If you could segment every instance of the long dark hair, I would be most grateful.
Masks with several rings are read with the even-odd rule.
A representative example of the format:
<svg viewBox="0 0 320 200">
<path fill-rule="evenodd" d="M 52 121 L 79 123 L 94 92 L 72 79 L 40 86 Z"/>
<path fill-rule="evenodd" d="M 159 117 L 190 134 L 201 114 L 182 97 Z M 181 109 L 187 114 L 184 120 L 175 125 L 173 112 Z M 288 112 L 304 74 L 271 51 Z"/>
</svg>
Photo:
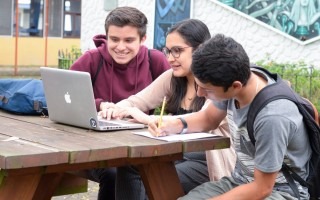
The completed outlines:
<svg viewBox="0 0 320 200">
<path fill-rule="evenodd" d="M 196 19 L 187 19 L 177 23 L 171 27 L 167 33 L 167 35 L 171 33 L 176 32 L 183 38 L 188 45 L 192 47 L 192 51 L 198 48 L 198 46 L 207 40 L 211 37 L 208 27 L 201 21 Z M 166 110 L 167 113 L 178 114 L 185 114 L 180 112 L 181 102 L 185 96 L 187 91 L 187 85 L 188 81 L 186 77 L 175 77 L 173 76 L 171 80 L 170 89 L 171 92 L 169 93 L 168 98 Z M 187 112 L 195 112 L 200 110 L 205 102 L 205 98 L 196 96 L 191 103 L 190 110 Z"/>
</svg>

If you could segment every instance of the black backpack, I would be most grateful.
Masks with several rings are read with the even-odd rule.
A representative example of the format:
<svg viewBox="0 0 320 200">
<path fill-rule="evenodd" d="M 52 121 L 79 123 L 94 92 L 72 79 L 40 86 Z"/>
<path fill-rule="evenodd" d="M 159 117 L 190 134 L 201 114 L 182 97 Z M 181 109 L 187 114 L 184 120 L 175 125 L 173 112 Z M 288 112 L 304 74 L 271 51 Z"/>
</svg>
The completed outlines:
<svg viewBox="0 0 320 200">
<path fill-rule="evenodd" d="M 263 68 L 255 66 L 251 67 L 261 70 L 276 81 L 276 83 L 267 86 L 260 91 L 256 96 L 252 102 L 249 109 L 247 119 L 247 128 L 250 139 L 254 146 L 255 140 L 253 133 L 253 125 L 255 118 L 262 108 L 270 102 L 279 99 L 287 99 L 295 103 L 303 117 L 304 122 L 306 126 L 312 151 L 312 156 L 309 165 L 310 169 L 310 173 L 306 181 L 304 180 L 291 169 L 287 164 L 283 163 L 281 170 L 289 184 L 296 196 L 299 200 L 299 192 L 294 180 L 298 182 L 303 186 L 308 187 L 310 198 L 316 200 L 320 199 L 320 137 L 319 118 L 317 109 L 315 107 L 309 100 L 302 97 L 298 94 L 292 90 L 288 83 L 281 79 L 279 75 L 271 73 L 267 70 Z"/>
</svg>

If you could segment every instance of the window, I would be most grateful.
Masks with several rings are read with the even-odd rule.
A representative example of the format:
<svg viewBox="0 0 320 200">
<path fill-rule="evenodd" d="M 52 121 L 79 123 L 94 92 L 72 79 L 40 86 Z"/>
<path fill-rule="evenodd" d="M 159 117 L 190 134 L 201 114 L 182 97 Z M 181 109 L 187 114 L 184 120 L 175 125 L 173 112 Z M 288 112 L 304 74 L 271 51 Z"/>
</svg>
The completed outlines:
<svg viewBox="0 0 320 200">
<path fill-rule="evenodd" d="M 11 24 L 11 20 L 12 2 L 14 0 L 7 0 L 3 1 L 0 1 L 0 10 L 1 8 L 0 15 L 0 35 L 11 35 L 12 28 Z"/>
<path fill-rule="evenodd" d="M 63 36 L 66 37 L 80 37 L 81 17 L 81 1 L 79 0 L 65 0 L 64 5 L 64 27 Z"/>
<path fill-rule="evenodd" d="M 61 37 L 78 38 L 80 37 L 81 21 L 81 0 L 51 0 L 47 1 L 43 0 L 0 0 L 0 35 L 15 36 L 16 34 L 16 20 L 18 26 L 19 36 L 34 37 L 44 37 L 44 26 L 46 17 L 45 16 L 46 12 L 44 3 L 48 1 L 48 37 Z M 16 9 L 18 10 L 17 15 L 16 14 Z M 17 1 L 18 5 L 15 5 Z"/>
<path fill-rule="evenodd" d="M 43 36 L 43 0 L 18 0 L 18 18 L 19 36 Z M 14 2 L 14 8 L 13 17 L 14 21 L 13 28 L 13 35 L 15 35 L 16 21 L 16 16 L 15 11 L 17 7 L 16 6 L 16 2 Z"/>
<path fill-rule="evenodd" d="M 51 0 L 50 2 L 49 0 L 49 4 L 48 23 L 48 36 L 51 37 L 62 37 L 62 30 L 63 8 L 63 1 L 65 0 Z"/>
</svg>

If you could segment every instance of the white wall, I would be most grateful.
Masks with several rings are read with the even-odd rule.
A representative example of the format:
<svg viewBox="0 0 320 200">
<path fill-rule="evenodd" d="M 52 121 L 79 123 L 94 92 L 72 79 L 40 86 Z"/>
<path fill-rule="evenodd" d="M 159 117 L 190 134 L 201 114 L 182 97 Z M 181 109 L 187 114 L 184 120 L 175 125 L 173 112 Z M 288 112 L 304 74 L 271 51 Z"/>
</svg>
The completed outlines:
<svg viewBox="0 0 320 200">
<path fill-rule="evenodd" d="M 86 0 L 82 0 L 82 4 L 81 33 L 81 47 L 82 51 L 93 48 L 95 47 L 92 38 L 97 34 L 105 34 L 104 25 L 105 19 L 109 12 L 104 10 L 104 0 L 92 0 L 88 1 Z M 147 40 L 145 43 L 145 45 L 152 49 L 153 45 L 153 30 L 155 7 L 155 0 L 118 0 L 118 6 L 131 6 L 137 8 L 145 14 L 148 20 L 147 35 Z"/>
<path fill-rule="evenodd" d="M 246 17 L 242 13 L 237 12 L 215 0 L 193 0 L 192 18 L 196 18 L 201 20 L 207 24 L 212 34 L 218 33 L 222 33 L 233 38 L 243 45 L 249 56 L 252 62 L 262 60 L 266 60 L 267 56 L 271 59 L 277 62 L 292 62 L 303 61 L 320 69 L 320 39 L 313 42 L 304 43 L 284 34 L 281 32 L 268 27 L 256 20 Z M 108 13 L 104 9 L 103 0 L 94 0 L 86 1 L 82 0 L 82 6 L 81 47 L 83 51 L 94 47 L 92 37 L 97 34 L 104 33 L 104 21 Z M 155 4 L 155 0 L 118 0 L 118 6 L 132 6 L 137 8 L 143 12 L 147 17 L 149 21 L 147 35 L 148 38 L 146 44 L 150 49 L 153 45 L 153 35 Z"/>
</svg>

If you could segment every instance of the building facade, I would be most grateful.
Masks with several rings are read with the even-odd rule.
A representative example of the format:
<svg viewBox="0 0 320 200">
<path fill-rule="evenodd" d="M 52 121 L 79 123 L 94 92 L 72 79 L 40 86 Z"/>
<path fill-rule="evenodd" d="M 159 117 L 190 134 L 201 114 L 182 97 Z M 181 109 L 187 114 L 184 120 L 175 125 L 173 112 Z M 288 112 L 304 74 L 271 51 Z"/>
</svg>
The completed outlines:
<svg viewBox="0 0 320 200">
<path fill-rule="evenodd" d="M 264 60 L 272 60 L 283 63 L 290 63 L 302 61 L 309 65 L 320 68 L 320 59 L 319 55 L 320 49 L 320 41 L 319 36 L 305 41 L 296 38 L 289 35 L 254 18 L 227 5 L 221 1 L 215 0 L 191 0 L 190 17 L 199 19 L 206 23 L 210 30 L 211 34 L 222 33 L 233 38 L 242 44 L 246 51 L 247 51 L 252 62 Z M 147 33 L 147 40 L 145 44 L 150 48 L 154 48 L 155 17 L 157 4 L 161 5 L 163 9 L 169 9 L 173 10 L 180 6 L 183 6 L 187 0 L 177 0 L 173 1 L 159 0 L 136 0 L 132 1 L 124 0 L 95 0 L 91 1 L 82 1 L 81 50 L 83 51 L 94 47 L 92 40 L 93 35 L 104 33 L 104 21 L 109 11 L 106 5 L 112 1 L 118 6 L 133 6 L 145 13 L 149 21 Z M 320 14 L 319 1 L 309 0 L 317 5 L 314 19 Z M 245 2 L 259 2 L 250 0 Z M 273 1 L 276 2 L 283 2 L 281 1 Z"/>
<path fill-rule="evenodd" d="M 2 47 L 0 50 L 1 57 L 0 62 L 0 66 L 11 66 L 15 65 L 22 66 L 58 66 L 58 54 L 59 50 L 68 51 L 73 47 L 78 49 L 80 46 L 81 24 L 81 0 L 4 0 L 0 2 L 0 43 Z"/>
</svg>

